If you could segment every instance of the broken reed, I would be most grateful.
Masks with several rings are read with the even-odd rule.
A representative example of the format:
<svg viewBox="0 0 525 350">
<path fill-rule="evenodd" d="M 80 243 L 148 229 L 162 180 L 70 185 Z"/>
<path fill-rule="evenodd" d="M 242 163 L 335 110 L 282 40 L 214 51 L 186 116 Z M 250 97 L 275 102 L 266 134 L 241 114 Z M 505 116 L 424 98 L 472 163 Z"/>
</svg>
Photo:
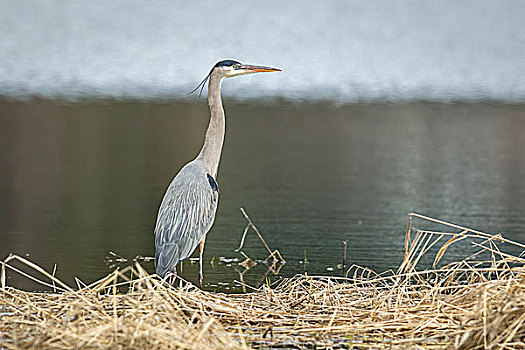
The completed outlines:
<svg viewBox="0 0 525 350">
<path fill-rule="evenodd" d="M 520 256 L 509 255 L 498 248 L 502 242 L 523 249 L 523 244 L 510 241 L 498 235 L 490 235 L 433 219 L 411 214 L 411 225 L 408 229 L 405 258 L 398 271 L 378 275 L 366 268 L 352 266 L 345 278 L 299 275 L 271 287 L 266 285 L 248 294 L 227 294 L 207 292 L 181 280 L 179 288 L 174 288 L 147 273 L 138 262 L 87 286 L 80 284 L 74 290 L 36 265 L 19 256 L 11 256 L 2 263 L 2 290 L 0 296 L 0 347 L 9 349 L 26 348 L 86 348 L 211 349 L 265 347 L 315 347 L 405 348 L 516 349 L 525 347 L 525 260 Z M 424 255 L 438 250 L 433 259 L 437 267 L 450 246 L 469 242 L 478 250 L 463 259 L 427 271 L 418 267 Z M 53 293 L 35 293 L 22 291 L 6 285 L 6 270 L 17 271 L 32 279 L 41 274 L 39 282 L 58 291 Z M 458 231 L 448 232 L 419 230 L 412 227 L 415 218 L 428 220 Z M 25 266 L 26 273 L 12 265 L 14 261 Z M 127 287 L 127 293 L 119 293 L 119 287 Z"/>
</svg>

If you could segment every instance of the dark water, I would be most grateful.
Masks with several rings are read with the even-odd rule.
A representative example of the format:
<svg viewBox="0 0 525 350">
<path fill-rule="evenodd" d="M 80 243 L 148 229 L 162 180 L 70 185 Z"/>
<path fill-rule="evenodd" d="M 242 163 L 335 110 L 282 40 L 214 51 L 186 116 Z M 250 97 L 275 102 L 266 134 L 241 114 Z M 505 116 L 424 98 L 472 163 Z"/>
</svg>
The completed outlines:
<svg viewBox="0 0 525 350">
<path fill-rule="evenodd" d="M 344 239 L 349 241 L 348 261 L 380 270 L 397 266 L 401 260 L 407 213 L 413 211 L 492 233 L 502 232 L 509 239 L 525 242 L 525 106 L 477 104 L 427 104 L 423 103 L 343 106 L 291 104 L 245 104 L 226 100 L 227 134 L 218 177 L 221 195 L 217 219 L 207 241 L 205 253 L 205 281 L 208 289 L 232 290 L 243 268 L 230 259 L 243 259 L 235 250 L 246 223 L 238 207 L 245 208 L 272 248 L 278 248 L 287 261 L 281 271 L 283 277 L 306 271 L 312 274 L 340 274 L 337 268 L 342 259 Z M 153 230 L 157 209 L 166 187 L 180 167 L 199 153 L 209 113 L 204 103 L 173 103 L 105 102 L 72 104 L 34 101 L 35 102 L 0 102 L 0 255 L 2 259 L 10 252 L 23 255 L 50 270 L 57 264 L 57 275 L 70 283 L 75 275 L 88 283 L 110 272 L 104 261 L 110 250 L 128 258 L 154 255 Z M 278 279 L 260 263 L 242 276 L 249 284 Z M 254 259 L 264 259 L 268 254 L 252 232 L 247 238 L 244 251 Z M 186 262 L 183 276 L 196 281 L 196 267 Z M 31 285 L 12 280 L 13 284 L 32 289 Z M 153 263 L 146 267 L 153 272 Z"/>
</svg>

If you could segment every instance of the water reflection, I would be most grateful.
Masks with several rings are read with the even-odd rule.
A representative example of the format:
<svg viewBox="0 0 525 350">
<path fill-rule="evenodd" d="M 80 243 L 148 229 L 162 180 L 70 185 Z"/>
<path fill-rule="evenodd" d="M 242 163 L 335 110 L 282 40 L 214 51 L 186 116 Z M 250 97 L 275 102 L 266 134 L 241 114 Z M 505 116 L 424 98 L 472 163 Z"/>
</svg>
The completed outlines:
<svg viewBox="0 0 525 350">
<path fill-rule="evenodd" d="M 343 259 L 343 240 L 348 240 L 348 264 L 360 264 L 379 270 L 397 266 L 402 259 L 407 212 L 415 211 L 488 232 L 501 232 L 510 239 L 524 241 L 525 213 L 525 110 L 523 106 L 475 104 L 471 105 L 418 104 L 345 106 L 273 104 L 267 105 L 238 104 L 226 100 L 227 134 L 218 179 L 221 189 L 221 198 L 215 225 L 207 240 L 204 271 L 207 287 L 223 289 L 219 283 L 240 289 L 231 282 L 240 278 L 242 256 L 236 251 L 246 223 L 238 207 L 245 207 L 272 249 L 279 249 L 286 261 L 278 276 L 270 272 L 265 278 L 266 268 L 262 262 L 241 276 L 250 285 L 305 271 L 317 274 L 339 274 L 337 266 Z M 11 252 L 26 255 L 49 270 L 57 263 L 57 275 L 70 283 L 75 275 L 88 282 L 107 274 L 105 258 L 111 250 L 126 258 L 153 255 L 153 225 L 161 198 L 172 177 L 186 161 L 192 159 L 200 149 L 207 123 L 208 110 L 204 103 L 155 104 L 124 102 L 69 104 L 36 101 L 29 103 L 1 102 L 0 107 L 0 257 Z M 247 235 L 243 252 L 256 262 L 264 260 L 268 254 L 255 235 Z M 184 266 L 184 277 L 196 281 L 197 267 L 188 262 Z M 219 257 L 240 259 L 234 263 L 222 262 Z"/>
</svg>

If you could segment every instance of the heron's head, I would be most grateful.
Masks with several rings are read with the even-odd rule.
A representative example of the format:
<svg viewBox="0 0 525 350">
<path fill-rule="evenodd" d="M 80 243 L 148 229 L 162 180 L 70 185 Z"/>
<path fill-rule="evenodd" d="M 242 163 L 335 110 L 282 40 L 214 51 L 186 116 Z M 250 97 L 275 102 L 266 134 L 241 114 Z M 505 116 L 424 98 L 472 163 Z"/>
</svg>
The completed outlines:
<svg viewBox="0 0 525 350">
<path fill-rule="evenodd" d="M 262 72 L 269 72 L 280 71 L 280 69 L 265 66 L 247 65 L 235 60 L 222 60 L 217 63 L 213 68 L 211 73 L 215 73 L 222 77 L 228 78 L 240 75 Z"/>
<path fill-rule="evenodd" d="M 191 93 L 195 92 L 197 89 L 201 88 L 199 95 L 201 94 L 205 84 L 209 78 L 213 75 L 217 75 L 217 77 L 221 79 L 228 78 L 240 75 L 263 72 L 267 72 L 282 71 L 279 69 L 265 66 L 251 65 L 244 64 L 238 61 L 234 60 L 224 60 L 217 62 L 206 77 Z"/>
</svg>

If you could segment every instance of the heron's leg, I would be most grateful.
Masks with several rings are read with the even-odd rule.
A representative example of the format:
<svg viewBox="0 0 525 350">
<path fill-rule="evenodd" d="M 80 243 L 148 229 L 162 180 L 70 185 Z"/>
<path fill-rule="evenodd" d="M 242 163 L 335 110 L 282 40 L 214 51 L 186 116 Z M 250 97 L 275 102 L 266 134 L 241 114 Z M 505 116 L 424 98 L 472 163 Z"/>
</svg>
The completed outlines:
<svg viewBox="0 0 525 350">
<path fill-rule="evenodd" d="M 165 281 L 169 284 L 173 286 L 174 286 L 176 280 L 177 274 L 176 268 L 174 271 L 168 272 L 164 278 Z"/>
<path fill-rule="evenodd" d="M 199 244 L 199 281 L 201 289 L 202 289 L 203 277 L 203 253 L 205 241 L 205 237 Z"/>
</svg>

